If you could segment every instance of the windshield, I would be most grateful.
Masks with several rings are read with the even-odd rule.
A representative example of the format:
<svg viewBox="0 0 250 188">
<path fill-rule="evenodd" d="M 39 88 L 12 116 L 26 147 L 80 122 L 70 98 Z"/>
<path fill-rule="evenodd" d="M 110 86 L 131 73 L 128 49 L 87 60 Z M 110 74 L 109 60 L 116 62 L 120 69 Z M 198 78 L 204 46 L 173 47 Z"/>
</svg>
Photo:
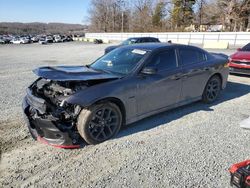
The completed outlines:
<svg viewBox="0 0 250 188">
<path fill-rule="evenodd" d="M 241 50 L 242 51 L 250 51 L 250 43 L 248 43 L 248 44 L 244 46 Z"/>
<path fill-rule="evenodd" d="M 147 51 L 143 50 L 130 48 L 130 49 L 119 48 L 114 50 L 103 56 L 95 62 L 89 66 L 92 68 L 98 70 L 125 75 L 130 73 L 140 60 L 146 55 Z"/>
<path fill-rule="evenodd" d="M 126 40 L 121 43 L 121 45 L 127 45 L 136 43 L 136 39 L 132 38 L 130 38 Z"/>
</svg>

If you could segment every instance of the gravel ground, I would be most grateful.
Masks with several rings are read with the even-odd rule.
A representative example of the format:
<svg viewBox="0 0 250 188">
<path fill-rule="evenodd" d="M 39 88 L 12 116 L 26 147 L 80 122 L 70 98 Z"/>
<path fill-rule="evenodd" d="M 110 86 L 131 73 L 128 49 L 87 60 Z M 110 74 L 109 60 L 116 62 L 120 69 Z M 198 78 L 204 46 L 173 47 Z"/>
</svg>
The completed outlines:
<svg viewBox="0 0 250 188">
<path fill-rule="evenodd" d="M 230 75 L 228 85 L 217 102 L 211 105 L 207 105 L 199 102 L 153 116 L 133 124 L 122 130 L 116 138 L 95 146 L 86 146 L 82 149 L 72 150 L 58 149 L 33 141 L 22 119 L 21 103 L 26 88 L 35 78 L 31 70 L 37 66 L 63 64 L 87 64 L 103 54 L 103 50 L 107 45 L 97 45 L 73 42 L 69 43 L 46 45 L 10 45 L 0 46 L 0 104 L 0 149 L 1 154 L 0 171 L 0 187 L 122 187 L 229 187 L 229 178 L 228 167 L 232 164 L 250 158 L 249 131 L 240 128 L 239 123 L 250 116 L 250 77 L 236 76 Z M 233 51 L 222 51 L 229 54 Z"/>
</svg>

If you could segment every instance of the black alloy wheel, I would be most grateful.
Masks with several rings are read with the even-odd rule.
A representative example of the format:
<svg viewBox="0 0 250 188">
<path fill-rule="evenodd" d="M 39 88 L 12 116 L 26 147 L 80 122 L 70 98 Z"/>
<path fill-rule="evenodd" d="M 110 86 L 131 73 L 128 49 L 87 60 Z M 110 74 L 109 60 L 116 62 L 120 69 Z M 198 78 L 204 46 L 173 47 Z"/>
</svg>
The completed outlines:
<svg viewBox="0 0 250 188">
<path fill-rule="evenodd" d="M 117 133 L 120 129 L 122 121 L 122 115 L 118 106 L 112 103 L 103 103 L 105 104 L 100 104 L 96 105 L 89 109 L 83 109 L 80 115 L 79 115 L 77 127 L 80 134 L 88 144 L 97 144 L 109 139 L 115 135 L 117 134 Z"/>
<path fill-rule="evenodd" d="M 209 80 L 207 84 L 203 93 L 202 100 L 207 103 L 211 103 L 215 101 L 218 97 L 220 93 L 221 89 L 221 80 L 219 76 L 216 75 L 209 79 Z"/>
</svg>

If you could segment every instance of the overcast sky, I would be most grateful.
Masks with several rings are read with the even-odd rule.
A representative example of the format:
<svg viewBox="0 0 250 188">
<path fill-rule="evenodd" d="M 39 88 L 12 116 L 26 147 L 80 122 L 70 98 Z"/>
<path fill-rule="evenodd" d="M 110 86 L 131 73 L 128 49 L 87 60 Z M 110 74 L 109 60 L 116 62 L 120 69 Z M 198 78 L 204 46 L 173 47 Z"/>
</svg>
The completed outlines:
<svg viewBox="0 0 250 188">
<path fill-rule="evenodd" d="M 0 0 L 0 22 L 47 22 L 45 23 L 52 22 L 73 23 L 82 24 L 86 24 L 88 21 L 88 12 L 90 0 Z"/>
</svg>

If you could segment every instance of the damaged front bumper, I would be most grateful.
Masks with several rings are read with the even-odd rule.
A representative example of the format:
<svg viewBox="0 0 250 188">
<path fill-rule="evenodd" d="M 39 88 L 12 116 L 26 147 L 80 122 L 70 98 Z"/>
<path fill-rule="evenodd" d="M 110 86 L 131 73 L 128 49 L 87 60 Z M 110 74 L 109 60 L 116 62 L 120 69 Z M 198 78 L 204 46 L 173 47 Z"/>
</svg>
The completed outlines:
<svg viewBox="0 0 250 188">
<path fill-rule="evenodd" d="M 66 123 L 56 119 L 57 118 L 53 118 L 53 116 L 49 117 L 43 117 L 39 115 L 39 111 L 44 111 L 43 107 L 46 107 L 43 99 L 38 98 L 32 95 L 31 93 L 27 92 L 27 94 L 23 100 L 22 106 L 24 114 L 24 118 L 31 134 L 34 139 L 39 141 L 56 147 L 63 148 L 77 148 L 81 147 L 82 140 L 78 133 L 70 126 Z"/>
</svg>

